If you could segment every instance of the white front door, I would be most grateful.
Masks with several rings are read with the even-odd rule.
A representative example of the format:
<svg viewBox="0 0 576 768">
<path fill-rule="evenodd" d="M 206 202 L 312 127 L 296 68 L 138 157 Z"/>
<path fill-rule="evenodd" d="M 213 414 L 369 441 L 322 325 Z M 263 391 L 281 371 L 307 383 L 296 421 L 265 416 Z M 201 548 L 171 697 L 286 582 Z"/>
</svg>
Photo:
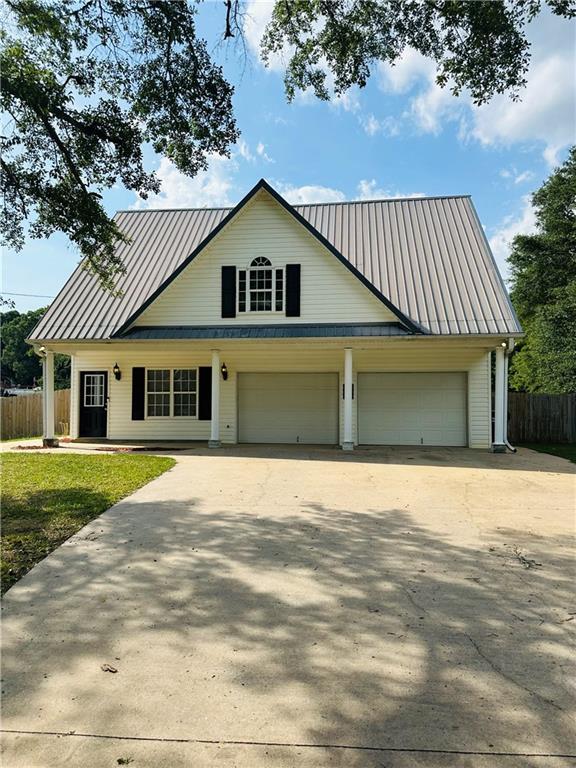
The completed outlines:
<svg viewBox="0 0 576 768">
<path fill-rule="evenodd" d="M 338 444 L 338 373 L 240 373 L 238 379 L 239 440 L 245 443 L 269 443 Z"/>
<path fill-rule="evenodd" d="M 402 445 L 467 446 L 467 398 L 466 373 L 358 373 L 358 440 L 359 444 Z"/>
</svg>

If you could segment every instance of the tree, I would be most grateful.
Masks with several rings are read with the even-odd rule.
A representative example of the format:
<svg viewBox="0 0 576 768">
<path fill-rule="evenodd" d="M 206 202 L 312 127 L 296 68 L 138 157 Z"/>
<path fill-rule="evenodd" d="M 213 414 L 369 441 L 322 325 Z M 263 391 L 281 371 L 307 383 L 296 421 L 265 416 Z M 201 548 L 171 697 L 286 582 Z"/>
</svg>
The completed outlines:
<svg viewBox="0 0 576 768">
<path fill-rule="evenodd" d="M 196 36 L 195 5 L 182 0 L 8 0 L 12 30 L 1 33 L 2 109 L 11 118 L 10 135 L 4 138 L 0 166 L 5 199 L 2 228 L 10 246 L 23 246 L 26 220 L 32 237 L 45 237 L 55 231 L 63 231 L 79 249 L 88 266 L 109 289 L 122 268 L 114 247 L 126 237 L 105 211 L 100 193 L 118 181 L 143 197 L 160 189 L 157 177 L 143 168 L 142 144 L 149 142 L 155 151 L 169 157 L 181 171 L 192 176 L 206 166 L 209 153 L 227 154 L 238 135 L 233 117 L 231 97 L 233 90 L 208 54 L 206 42 Z"/>
<path fill-rule="evenodd" d="M 211 153 L 226 155 L 239 136 L 232 110 L 233 89 L 209 53 L 207 44 L 196 32 L 196 13 L 200 0 L 5 0 L 6 16 L 0 36 L 0 64 L 3 79 L 0 104 L 9 119 L 1 149 L 0 176 L 5 198 L 0 224 L 8 244 L 19 249 L 26 235 L 43 238 L 55 231 L 64 231 L 104 286 L 112 290 L 122 267 L 115 246 L 126 237 L 102 205 L 101 193 L 119 182 L 142 197 L 159 190 L 158 177 L 144 169 L 142 146 L 147 143 L 191 177 L 206 166 Z M 395 63 L 409 46 L 436 62 L 439 82 L 457 94 L 467 87 L 476 103 L 483 103 L 496 93 L 509 92 L 515 99 L 523 86 L 530 56 L 525 27 L 541 10 L 544 0 L 511 0 L 507 2 L 444 0 L 395 0 L 276 0 L 272 19 L 262 40 L 263 60 L 288 46 L 289 58 L 285 79 L 287 95 L 291 100 L 296 90 L 311 87 L 319 98 L 328 99 L 327 75 L 333 80 L 337 95 L 354 85 L 364 87 L 375 62 Z M 243 0 L 224 0 L 223 39 L 242 39 Z M 547 0 L 551 12 L 567 17 L 576 15 L 576 0 Z"/>
<path fill-rule="evenodd" d="M 555 14 L 570 18 L 576 15 L 576 3 L 572 0 L 512 0 L 508 2 L 489 0 L 435 0 L 387 2 L 383 0 L 276 0 L 273 17 L 262 40 L 262 51 L 265 61 L 272 55 L 286 50 L 290 52 L 285 78 L 286 93 L 291 100 L 299 89 L 312 88 L 317 97 L 327 100 L 330 95 L 327 81 L 333 79 L 334 93 L 341 94 L 353 86 L 365 87 L 374 65 L 380 61 L 394 66 L 407 48 L 412 48 L 436 63 L 438 85 L 450 87 L 453 94 L 458 95 L 465 89 L 469 90 L 474 103 L 482 104 L 498 93 L 509 93 L 515 99 L 524 85 L 530 58 L 526 25 L 539 14 L 545 4 Z"/>
<path fill-rule="evenodd" d="M 512 287 L 511 296 L 526 333 L 526 338 L 513 358 L 510 381 L 513 387 L 531 392 L 546 392 L 551 393 L 576 392 L 576 147 L 573 146 L 565 163 L 554 172 L 532 198 L 536 214 L 537 234 L 516 236 L 509 260 L 512 271 Z"/>
<path fill-rule="evenodd" d="M 26 340 L 34 327 L 46 311 L 46 307 L 24 313 L 20 313 L 14 310 L 0 314 L 0 320 L 2 327 L 1 355 L 0 362 L 3 382 L 10 380 L 13 384 L 26 387 L 40 384 L 42 375 L 42 367 L 40 359 Z M 56 389 L 68 388 L 70 384 L 70 361 L 69 357 L 57 354 L 55 358 L 54 376 Z"/>
</svg>

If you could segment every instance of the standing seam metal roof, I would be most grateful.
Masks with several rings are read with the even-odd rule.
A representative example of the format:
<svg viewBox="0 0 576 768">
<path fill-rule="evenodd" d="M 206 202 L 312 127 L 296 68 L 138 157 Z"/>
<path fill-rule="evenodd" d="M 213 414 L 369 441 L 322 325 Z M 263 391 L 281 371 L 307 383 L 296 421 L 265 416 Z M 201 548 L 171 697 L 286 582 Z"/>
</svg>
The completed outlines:
<svg viewBox="0 0 576 768">
<path fill-rule="evenodd" d="M 468 196 L 452 196 L 302 205 L 293 208 L 312 226 L 379 291 L 403 313 L 431 334 L 516 334 L 521 330 L 471 200 Z M 103 290 L 95 277 L 80 266 L 76 269 L 33 332 L 32 338 L 37 340 L 106 339 L 113 335 L 174 272 L 233 209 L 228 208 L 119 211 L 114 220 L 132 242 L 119 245 L 119 254 L 126 268 L 116 285 L 122 294 L 119 298 Z"/>
</svg>

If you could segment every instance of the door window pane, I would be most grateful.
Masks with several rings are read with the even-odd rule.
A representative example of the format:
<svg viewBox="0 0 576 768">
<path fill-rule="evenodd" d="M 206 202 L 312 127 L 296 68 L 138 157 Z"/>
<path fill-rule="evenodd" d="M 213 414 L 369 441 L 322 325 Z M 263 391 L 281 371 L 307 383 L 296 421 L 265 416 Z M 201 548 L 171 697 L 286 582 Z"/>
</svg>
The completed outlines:
<svg viewBox="0 0 576 768">
<path fill-rule="evenodd" d="M 84 378 L 84 391 L 83 395 L 85 407 L 103 407 L 105 395 L 104 390 L 104 374 L 86 374 Z"/>
</svg>

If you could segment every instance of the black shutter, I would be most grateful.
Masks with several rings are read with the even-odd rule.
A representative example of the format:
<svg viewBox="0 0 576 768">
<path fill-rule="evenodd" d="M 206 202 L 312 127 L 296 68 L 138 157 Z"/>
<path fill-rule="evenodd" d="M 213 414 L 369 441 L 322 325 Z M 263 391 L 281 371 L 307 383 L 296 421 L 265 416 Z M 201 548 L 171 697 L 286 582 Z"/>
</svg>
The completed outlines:
<svg viewBox="0 0 576 768">
<path fill-rule="evenodd" d="M 212 367 L 199 367 L 199 379 L 198 420 L 211 420 L 212 389 L 211 385 L 212 379 Z"/>
<path fill-rule="evenodd" d="M 300 317 L 301 284 L 301 268 L 300 264 L 288 264 L 286 267 L 286 300 L 285 304 L 287 317 Z"/>
<path fill-rule="evenodd" d="M 132 367 L 132 420 L 144 420 L 145 414 L 145 367 Z"/>
<path fill-rule="evenodd" d="M 236 315 L 236 267 L 232 266 L 222 266 L 222 281 L 221 304 L 221 316 L 224 318 L 234 318 Z"/>
</svg>

